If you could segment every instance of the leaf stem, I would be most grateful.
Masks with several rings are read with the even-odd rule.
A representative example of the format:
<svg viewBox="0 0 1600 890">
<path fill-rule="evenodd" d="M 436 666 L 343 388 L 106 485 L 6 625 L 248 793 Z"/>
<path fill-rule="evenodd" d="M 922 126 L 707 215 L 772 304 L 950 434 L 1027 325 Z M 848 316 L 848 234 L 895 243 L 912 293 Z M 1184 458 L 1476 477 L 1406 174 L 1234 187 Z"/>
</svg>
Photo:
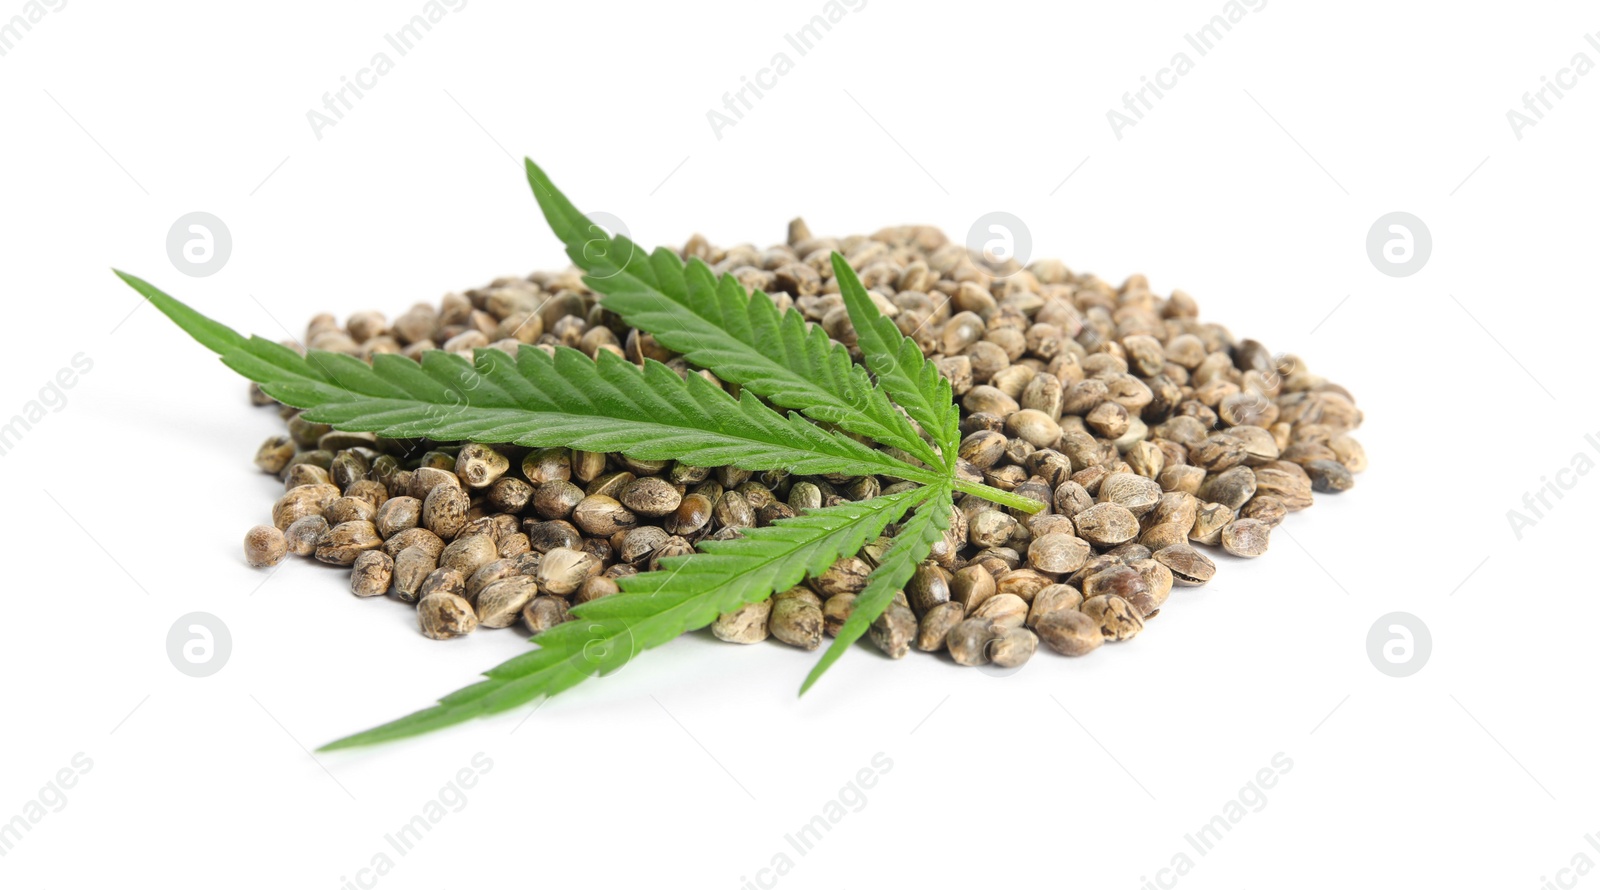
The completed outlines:
<svg viewBox="0 0 1600 890">
<path fill-rule="evenodd" d="M 958 491 L 980 497 L 1002 506 L 1016 508 L 1031 514 L 1039 511 L 1044 505 L 1032 499 L 1026 498 L 985 484 L 955 480 L 953 486 Z"/>
</svg>

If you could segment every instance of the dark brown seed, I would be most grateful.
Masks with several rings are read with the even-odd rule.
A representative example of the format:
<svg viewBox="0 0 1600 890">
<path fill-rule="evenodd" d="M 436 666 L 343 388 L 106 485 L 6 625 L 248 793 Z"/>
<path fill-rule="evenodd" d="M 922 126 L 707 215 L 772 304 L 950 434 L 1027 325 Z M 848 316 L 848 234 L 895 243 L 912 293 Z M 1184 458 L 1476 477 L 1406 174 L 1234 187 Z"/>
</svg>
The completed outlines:
<svg viewBox="0 0 1600 890">
<path fill-rule="evenodd" d="M 536 635 L 557 625 L 569 620 L 568 605 L 565 599 L 553 596 L 537 595 L 522 610 L 522 622 L 529 632 Z"/>
<path fill-rule="evenodd" d="M 1354 479 L 1350 470 L 1336 460 L 1321 459 L 1309 461 L 1303 465 L 1315 491 L 1327 493 L 1336 493 L 1346 491 L 1354 485 Z"/>
</svg>

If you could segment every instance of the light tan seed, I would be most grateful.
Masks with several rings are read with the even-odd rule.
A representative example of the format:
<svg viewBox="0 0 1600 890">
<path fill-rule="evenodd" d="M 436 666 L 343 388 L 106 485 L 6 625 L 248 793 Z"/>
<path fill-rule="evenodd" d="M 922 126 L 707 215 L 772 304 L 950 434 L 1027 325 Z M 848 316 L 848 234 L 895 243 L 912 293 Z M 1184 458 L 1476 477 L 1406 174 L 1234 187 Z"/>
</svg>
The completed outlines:
<svg viewBox="0 0 1600 890">
<path fill-rule="evenodd" d="M 728 642 L 747 644 L 760 642 L 768 638 L 768 622 L 772 607 L 770 599 L 746 604 L 733 612 L 721 614 L 713 622 L 711 628 L 713 633 L 718 639 Z"/>
</svg>

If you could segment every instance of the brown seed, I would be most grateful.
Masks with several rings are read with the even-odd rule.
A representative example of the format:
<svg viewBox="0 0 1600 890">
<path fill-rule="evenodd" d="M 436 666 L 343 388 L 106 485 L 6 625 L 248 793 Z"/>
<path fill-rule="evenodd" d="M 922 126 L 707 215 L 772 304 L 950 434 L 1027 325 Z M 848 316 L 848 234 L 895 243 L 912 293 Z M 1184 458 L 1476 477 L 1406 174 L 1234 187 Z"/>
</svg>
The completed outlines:
<svg viewBox="0 0 1600 890">
<path fill-rule="evenodd" d="M 266 473 L 276 474 L 283 470 L 297 450 L 294 443 L 288 436 L 276 436 L 266 440 L 258 449 L 254 463 Z"/>
<path fill-rule="evenodd" d="M 971 518 L 968 524 L 968 539 L 972 545 L 980 548 L 1001 546 L 1010 540 L 1018 524 L 1017 519 L 1009 514 L 995 509 L 986 509 Z"/>
<path fill-rule="evenodd" d="M 361 498 L 347 497 L 335 498 L 324 510 L 324 517 L 333 525 L 351 521 L 371 521 L 375 516 L 376 510 L 370 502 Z"/>
<path fill-rule="evenodd" d="M 1060 439 L 1061 427 L 1050 415 L 1043 411 L 1032 409 L 1022 409 L 1009 416 L 1006 422 L 1006 431 L 1038 448 L 1052 447 Z"/>
<path fill-rule="evenodd" d="M 1176 544 L 1155 552 L 1153 558 L 1168 568 L 1173 575 L 1174 583 L 1180 586 L 1197 586 L 1202 585 L 1211 579 L 1215 572 L 1215 564 L 1207 557 L 1186 544 Z"/>
<path fill-rule="evenodd" d="M 1352 473 L 1359 473 L 1364 471 L 1368 464 L 1364 449 L 1358 441 L 1346 434 L 1342 434 L 1330 438 L 1327 444 L 1334 453 L 1338 461 L 1342 464 Z"/>
<path fill-rule="evenodd" d="M 1194 524 L 1188 533 L 1189 540 L 1206 545 L 1219 545 L 1221 529 L 1235 518 L 1234 511 L 1221 504 L 1202 503 L 1198 505 Z M 1180 541 L 1172 543 L 1185 543 Z"/>
<path fill-rule="evenodd" d="M 618 557 L 626 563 L 635 564 L 648 559 L 672 536 L 664 529 L 658 526 L 640 526 L 623 533 L 621 544 L 617 552 Z"/>
<path fill-rule="evenodd" d="M 587 535 L 605 537 L 633 527 L 638 523 L 635 515 L 613 497 L 602 495 L 592 495 L 582 499 L 572 510 L 572 522 Z"/>
<path fill-rule="evenodd" d="M 676 510 L 682 499 L 682 494 L 670 483 L 659 477 L 650 476 L 637 479 L 623 489 L 618 499 L 623 506 L 637 514 L 653 518 L 664 516 Z"/>
<path fill-rule="evenodd" d="M 600 561 L 593 555 L 584 551 L 561 547 L 552 549 L 544 553 L 535 575 L 539 588 L 546 593 L 563 596 L 572 594 L 589 578 L 600 572 L 602 568 Z"/>
<path fill-rule="evenodd" d="M 538 592 L 535 579 L 525 575 L 517 575 L 493 582 L 481 590 L 475 601 L 475 613 L 480 626 L 491 628 L 507 627 L 516 622 L 522 611 L 533 599 Z"/>
<path fill-rule="evenodd" d="M 669 533 L 686 537 L 692 536 L 707 527 L 712 511 L 712 500 L 703 494 L 691 493 L 683 498 L 674 512 L 664 520 L 663 526 Z"/>
<path fill-rule="evenodd" d="M 1024 626 L 1035 627 L 1047 616 L 1060 611 L 1069 611 L 1079 609 L 1083 600 L 1083 594 L 1079 589 L 1066 584 L 1054 584 L 1040 590 L 1036 595 L 1031 605 Z"/>
<path fill-rule="evenodd" d="M 1133 473 L 1113 473 L 1102 479 L 1096 499 L 1103 503 L 1112 503 L 1123 507 L 1136 516 L 1141 516 L 1151 511 L 1158 503 L 1162 495 L 1161 487 L 1156 481 Z"/>
<path fill-rule="evenodd" d="M 1233 510 L 1240 508 L 1256 493 L 1257 485 L 1255 472 L 1251 468 L 1244 466 L 1237 466 L 1210 477 L 1201 485 L 1197 495 L 1201 500 L 1221 504 Z"/>
<path fill-rule="evenodd" d="M 985 430 L 981 430 L 964 437 L 958 449 L 958 456 L 981 470 L 993 467 L 1004 455 L 1007 441 L 1005 436 L 997 432 Z"/>
<path fill-rule="evenodd" d="M 755 523 L 754 509 L 744 495 L 737 491 L 726 491 L 716 501 L 713 511 L 713 516 L 720 528 L 746 528 L 753 527 Z"/>
<path fill-rule="evenodd" d="M 1150 598 L 1153 602 L 1154 608 L 1146 613 L 1144 617 L 1152 617 L 1169 598 L 1174 582 L 1172 571 L 1153 557 L 1132 560 L 1128 565 L 1137 571 L 1145 580 Z"/>
<path fill-rule="evenodd" d="M 919 624 L 915 645 L 920 651 L 937 652 L 945 647 L 947 637 L 951 629 L 965 618 L 966 611 L 962 603 L 950 601 L 937 604 L 924 613 Z"/>
<path fill-rule="evenodd" d="M 841 593 L 858 593 L 865 587 L 866 579 L 873 569 L 866 562 L 858 557 L 845 557 L 835 562 L 820 575 L 811 579 L 808 584 L 820 597 L 825 598 Z"/>
<path fill-rule="evenodd" d="M 256 568 L 269 567 L 280 563 L 288 552 L 289 548 L 284 532 L 274 526 L 256 525 L 249 530 L 244 539 L 244 552 L 247 563 Z"/>
<path fill-rule="evenodd" d="M 1097 546 L 1114 546 L 1131 540 L 1140 532 L 1137 518 L 1127 508 L 1111 503 L 1100 503 L 1075 515 L 1073 519 L 1079 537 Z"/>
<path fill-rule="evenodd" d="M 469 601 L 476 603 L 478 596 L 487 586 L 503 579 L 521 574 L 527 574 L 523 570 L 525 564 L 516 558 L 500 558 L 482 565 L 469 574 L 463 573 L 466 577 L 465 590 L 464 594 Z M 531 571 L 537 569 L 537 561 L 525 565 Z"/>
<path fill-rule="evenodd" d="M 1128 410 L 1122 405 L 1112 401 L 1104 401 L 1097 405 L 1084 416 L 1084 421 L 1097 435 L 1110 439 L 1118 439 L 1128 431 L 1130 422 Z"/>
<path fill-rule="evenodd" d="M 1285 519 L 1288 512 L 1280 499 L 1269 495 L 1261 495 L 1252 498 L 1240 511 L 1240 516 L 1260 521 L 1271 527 L 1275 527 Z"/>
<path fill-rule="evenodd" d="M 1221 534 L 1221 542 L 1225 551 L 1237 557 L 1252 558 L 1264 554 L 1268 548 L 1271 526 L 1259 520 L 1248 518 L 1241 518 L 1233 521 L 1223 528 Z"/>
<path fill-rule="evenodd" d="M 1160 607 L 1151 593 L 1150 587 L 1141 573 L 1130 566 L 1118 565 L 1103 570 L 1087 577 L 1082 581 L 1082 591 L 1086 601 L 1102 595 L 1116 596 L 1128 601 L 1137 611 L 1141 617 L 1148 617 Z"/>
<path fill-rule="evenodd" d="M 303 517 L 290 525 L 284 532 L 288 552 L 301 556 L 308 556 L 314 553 L 317 543 L 330 527 L 325 519 L 319 515 Z"/>
<path fill-rule="evenodd" d="M 413 603 L 418 600 L 420 590 L 424 582 L 437 568 L 435 556 L 426 549 L 419 547 L 409 547 L 399 552 L 393 559 L 394 565 L 393 570 L 392 585 L 398 596 L 404 602 Z"/>
<path fill-rule="evenodd" d="M 655 549 L 648 563 L 648 569 L 652 571 L 659 570 L 664 559 L 688 555 L 694 553 L 694 545 L 683 538 L 678 536 L 673 536 L 664 541 Z"/>
<path fill-rule="evenodd" d="M 372 523 L 367 521 L 352 521 L 333 526 L 319 540 L 314 557 L 319 561 L 331 564 L 345 566 L 352 565 L 362 552 L 379 548 L 385 543 L 378 535 Z"/>
<path fill-rule="evenodd" d="M 386 540 L 383 546 L 384 552 L 393 557 L 397 557 L 402 550 L 411 547 L 420 547 L 436 560 L 446 544 L 441 538 L 425 528 L 412 528 L 398 532 Z"/>
<path fill-rule="evenodd" d="M 1257 485 L 1256 495 L 1268 495 L 1278 498 L 1288 512 L 1295 512 L 1311 506 L 1313 501 L 1313 487 L 1311 479 L 1304 469 L 1288 461 L 1276 461 L 1270 465 L 1254 468 Z"/>
<path fill-rule="evenodd" d="M 559 547 L 578 549 L 582 543 L 582 535 L 571 523 L 563 520 L 543 521 L 526 520 L 523 526 L 533 550 L 543 553 Z"/>
<path fill-rule="evenodd" d="M 1012 594 L 1030 604 L 1038 591 L 1054 583 L 1055 579 L 1050 576 L 1029 568 L 1018 568 L 1004 572 L 996 578 L 996 594 Z"/>
<path fill-rule="evenodd" d="M 1007 668 L 1019 667 L 1027 662 L 1037 650 L 1039 639 L 1034 632 L 1024 627 L 1015 627 L 1009 629 L 989 642 L 986 653 L 990 661 L 998 667 Z"/>
<path fill-rule="evenodd" d="M 1030 566 L 1038 571 L 1057 574 L 1073 572 L 1080 568 L 1093 551 L 1086 541 L 1069 534 L 1059 532 L 1046 534 L 1036 538 L 1030 544 L 1028 550 L 1028 561 Z"/>
<path fill-rule="evenodd" d="M 981 565 L 970 565 L 954 572 L 950 584 L 952 601 L 960 603 L 969 614 L 995 593 L 996 588 L 994 575 Z"/>
<path fill-rule="evenodd" d="M 920 615 L 942 603 L 951 601 L 951 574 L 936 564 L 925 562 L 916 566 L 911 577 L 907 582 L 904 591 L 908 603 L 916 614 Z M 863 575 L 863 588 L 866 580 Z"/>
<path fill-rule="evenodd" d="M 892 602 L 869 627 L 867 633 L 869 640 L 892 659 L 899 659 L 909 652 L 918 631 L 918 622 L 911 608 L 899 602 Z"/>
<path fill-rule="evenodd" d="M 746 604 L 735 611 L 720 615 L 713 622 L 711 626 L 712 633 L 719 639 L 728 642 L 747 644 L 760 642 L 768 638 L 768 623 L 773 604 L 769 599 Z"/>
<path fill-rule="evenodd" d="M 824 631 L 830 636 L 837 636 L 843 625 L 848 619 L 853 610 L 858 595 L 852 593 L 840 593 L 830 597 L 823 603 Z"/>
<path fill-rule="evenodd" d="M 380 536 L 387 539 L 403 530 L 416 527 L 421 521 L 422 502 L 417 499 L 409 496 L 388 498 L 376 512 L 373 518 L 374 524 Z"/>
<path fill-rule="evenodd" d="M 797 587 L 774 595 L 768 628 L 772 636 L 787 644 L 808 650 L 815 649 L 820 645 L 823 633 L 823 621 L 821 602 L 815 594 L 805 588 Z"/>
<path fill-rule="evenodd" d="M 423 502 L 421 521 L 423 526 L 445 540 L 453 539 L 466 524 L 471 505 L 468 495 L 459 488 L 440 484 L 427 494 Z"/>
<path fill-rule="evenodd" d="M 339 488 L 322 482 L 298 486 L 290 489 L 277 501 L 272 510 L 273 525 L 281 530 L 287 529 L 296 520 L 313 515 L 320 516 L 327 505 L 340 496 Z"/>
<path fill-rule="evenodd" d="M 524 608 L 521 616 L 525 628 L 531 633 L 536 635 L 570 619 L 567 601 L 559 597 L 543 595 L 537 595 Z"/>
<path fill-rule="evenodd" d="M 988 645 L 999 633 L 989 620 L 975 617 L 963 620 L 950 629 L 946 641 L 946 646 L 953 660 L 958 664 L 966 666 L 979 666 L 988 662 Z"/>
<path fill-rule="evenodd" d="M 467 634 L 476 629 L 478 622 L 471 604 L 459 595 L 448 593 L 437 593 L 423 598 L 418 604 L 418 621 L 421 632 L 430 639 L 443 640 Z"/>
<path fill-rule="evenodd" d="M 1106 638 L 1097 620 L 1081 611 L 1063 609 L 1046 615 L 1035 626 L 1036 633 L 1045 644 L 1058 653 L 1069 656 L 1079 656 L 1087 654 L 1100 647 Z"/>
<path fill-rule="evenodd" d="M 1015 594 L 999 593 L 985 601 L 971 613 L 973 618 L 982 619 L 990 622 L 1000 629 L 1007 629 L 1021 626 L 1025 623 L 1029 610 L 1029 603 Z"/>
<path fill-rule="evenodd" d="M 395 565 L 394 560 L 380 550 L 370 550 L 360 554 L 353 564 L 350 582 L 352 593 L 359 597 L 381 596 L 389 590 L 393 577 Z"/>
<path fill-rule="evenodd" d="M 1135 607 L 1127 600 L 1117 596 L 1107 594 L 1086 598 L 1080 612 L 1095 622 L 1106 639 L 1114 642 L 1129 639 L 1138 634 L 1143 628 L 1143 621 Z"/>
<path fill-rule="evenodd" d="M 465 578 L 460 572 L 449 568 L 437 568 L 426 576 L 419 588 L 418 595 L 419 599 L 424 599 L 432 595 L 446 593 L 460 596 L 465 600 Z"/>
<path fill-rule="evenodd" d="M 1336 460 L 1321 459 L 1310 461 L 1304 464 L 1305 471 L 1311 480 L 1313 489 L 1318 492 L 1335 493 L 1346 491 L 1354 485 L 1354 479 L 1350 470 Z"/>
<path fill-rule="evenodd" d="M 441 567 L 455 569 L 464 577 L 470 577 L 481 568 L 498 558 L 497 548 L 492 537 L 488 535 L 479 534 L 459 537 L 444 548 L 438 558 L 438 563 Z"/>
<path fill-rule="evenodd" d="M 414 470 L 410 479 L 407 494 L 421 501 L 425 501 L 428 495 L 436 488 L 444 486 L 460 489 L 461 485 L 460 480 L 452 470 L 428 466 L 422 466 Z"/>
<path fill-rule="evenodd" d="M 574 606 L 607 596 L 617 594 L 620 590 L 620 586 L 615 578 L 600 575 L 587 579 L 573 596 L 571 600 Z"/>
<path fill-rule="evenodd" d="M 503 476 L 491 485 L 488 492 L 488 502 L 495 509 L 507 513 L 520 513 L 530 502 L 534 488 L 528 483 L 511 476 Z"/>
</svg>

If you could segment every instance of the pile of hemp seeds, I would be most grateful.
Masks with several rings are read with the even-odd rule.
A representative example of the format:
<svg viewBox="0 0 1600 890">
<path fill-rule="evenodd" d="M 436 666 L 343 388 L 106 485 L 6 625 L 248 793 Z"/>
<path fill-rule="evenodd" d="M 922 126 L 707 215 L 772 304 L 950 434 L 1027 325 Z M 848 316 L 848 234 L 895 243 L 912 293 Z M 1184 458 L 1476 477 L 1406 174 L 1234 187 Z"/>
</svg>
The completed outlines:
<svg viewBox="0 0 1600 890">
<path fill-rule="evenodd" d="M 978 255 L 928 226 L 893 226 L 870 236 L 815 238 L 798 218 L 781 246 L 716 248 L 697 234 L 681 250 L 802 316 L 854 351 L 855 336 L 830 268 L 830 252 L 845 254 L 880 309 L 938 365 L 962 407 L 959 475 L 1039 501 L 1044 508 L 1031 515 L 970 496 L 958 500 L 948 532 L 867 635 L 888 656 L 945 651 L 959 665 L 1020 666 L 1043 644 L 1062 655 L 1080 655 L 1138 635 L 1176 588 L 1206 584 L 1217 570 L 1208 548 L 1246 559 L 1266 553 L 1273 528 L 1321 494 L 1345 491 L 1367 464 L 1362 446 L 1350 435 L 1363 418 L 1349 391 L 1309 372 L 1301 361 L 1199 319 L 1195 300 L 1179 290 L 1159 297 L 1139 274 L 1116 286 L 1048 259 L 1022 265 Z M 246 533 L 244 553 L 252 566 L 273 566 L 290 553 L 349 568 L 352 594 L 412 604 L 423 635 L 438 640 L 516 624 L 535 634 L 568 619 L 570 606 L 617 593 L 619 578 L 657 568 L 664 557 L 693 553 L 700 539 L 725 539 L 810 509 L 877 496 L 892 479 L 794 476 L 552 448 L 382 438 L 311 423 L 252 387 L 253 402 L 277 407 L 288 431 L 263 443 L 254 462 L 286 486 L 267 524 Z M 418 359 L 423 351 L 573 347 L 591 356 L 604 349 L 639 364 L 650 358 L 732 389 L 605 311 L 574 269 L 499 280 L 398 314 L 317 315 L 293 346 L 370 357 L 387 351 Z M 895 528 L 805 583 L 716 619 L 711 633 L 728 642 L 755 643 L 771 638 L 809 651 L 839 630 Z"/>
</svg>

